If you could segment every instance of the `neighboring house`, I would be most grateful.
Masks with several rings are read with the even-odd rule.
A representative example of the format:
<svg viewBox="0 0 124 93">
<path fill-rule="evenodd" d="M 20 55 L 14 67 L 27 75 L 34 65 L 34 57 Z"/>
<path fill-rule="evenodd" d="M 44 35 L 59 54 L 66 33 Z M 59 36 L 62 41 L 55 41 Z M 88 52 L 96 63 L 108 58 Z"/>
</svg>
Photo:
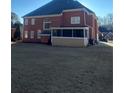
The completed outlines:
<svg viewBox="0 0 124 93">
<path fill-rule="evenodd" d="M 24 24 L 23 41 L 26 42 L 37 42 L 46 43 L 50 43 L 54 46 L 77 46 L 81 47 L 83 46 L 87 46 L 89 42 L 89 39 L 91 39 L 95 41 L 97 41 L 98 32 L 97 19 L 97 18 L 94 12 L 87 8 L 77 1 L 75 0 L 52 0 L 52 1 L 41 7 L 23 16 L 24 20 Z"/>
<path fill-rule="evenodd" d="M 102 42 L 102 40 L 108 41 L 109 40 L 113 40 L 113 30 L 112 29 L 108 29 L 105 27 L 99 27 L 99 32 L 100 30 L 99 34 L 99 38 Z"/>
<path fill-rule="evenodd" d="M 105 36 L 103 32 L 103 34 L 105 39 L 109 40 L 113 40 L 113 32 L 107 32 L 106 34 L 105 32 Z"/>
</svg>

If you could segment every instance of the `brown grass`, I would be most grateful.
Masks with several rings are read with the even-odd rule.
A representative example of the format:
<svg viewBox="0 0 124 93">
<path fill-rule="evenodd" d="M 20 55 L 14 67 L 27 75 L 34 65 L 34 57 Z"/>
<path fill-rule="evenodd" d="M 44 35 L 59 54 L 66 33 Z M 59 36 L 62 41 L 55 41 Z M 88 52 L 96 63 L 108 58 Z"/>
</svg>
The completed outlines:
<svg viewBox="0 0 124 93">
<path fill-rule="evenodd" d="M 85 48 L 77 48 L 59 47 L 55 47 L 39 44 L 32 44 L 20 43 L 18 44 L 12 45 L 12 70 L 11 74 L 12 76 L 12 93 L 112 93 L 112 81 L 113 69 L 112 71 L 113 65 L 113 58 L 112 47 L 100 46 L 93 46 Z"/>
</svg>

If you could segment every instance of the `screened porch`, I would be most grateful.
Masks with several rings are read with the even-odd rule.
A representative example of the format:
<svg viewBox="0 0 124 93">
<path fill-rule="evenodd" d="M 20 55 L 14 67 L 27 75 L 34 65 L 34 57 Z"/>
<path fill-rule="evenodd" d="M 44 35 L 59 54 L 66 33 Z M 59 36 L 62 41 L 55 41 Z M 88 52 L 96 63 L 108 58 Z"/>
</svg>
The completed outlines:
<svg viewBox="0 0 124 93">
<path fill-rule="evenodd" d="M 51 36 L 54 37 L 67 37 L 80 38 L 89 38 L 89 31 L 88 27 L 64 27 L 62 28 L 52 28 Z"/>
<path fill-rule="evenodd" d="M 89 28 L 87 27 L 53 27 L 55 28 L 51 28 L 51 41 L 52 45 L 55 45 L 60 46 L 58 45 L 63 46 L 87 46 L 89 37 Z"/>
</svg>

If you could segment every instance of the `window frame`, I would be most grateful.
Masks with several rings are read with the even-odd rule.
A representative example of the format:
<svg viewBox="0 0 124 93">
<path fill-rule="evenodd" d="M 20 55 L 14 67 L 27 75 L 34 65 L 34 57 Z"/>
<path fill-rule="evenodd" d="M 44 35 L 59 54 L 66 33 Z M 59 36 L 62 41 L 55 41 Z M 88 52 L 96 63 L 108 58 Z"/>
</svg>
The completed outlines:
<svg viewBox="0 0 124 93">
<path fill-rule="evenodd" d="M 31 25 L 35 25 L 35 18 L 32 18 L 31 21 Z"/>
<path fill-rule="evenodd" d="M 55 29 L 57 30 L 53 30 L 52 33 L 53 36 L 62 37 L 63 33 L 64 32 L 60 29 Z M 59 30 L 61 31 L 58 31 Z"/>
<path fill-rule="evenodd" d="M 37 39 L 41 39 L 40 33 L 41 35 L 41 30 L 37 30 Z"/>
<path fill-rule="evenodd" d="M 89 38 L 89 29 L 87 28 L 79 29 L 81 28 L 74 29 L 76 28 L 72 29 L 74 28 L 71 29 L 67 28 L 68 29 L 65 28 L 61 29 L 63 28 L 58 29 L 60 28 L 55 29 L 57 28 L 54 29 L 53 27 L 52 30 L 51 36 L 56 37 L 66 37 L 79 38 Z M 67 29 L 68 31 L 72 31 L 71 32 L 67 32 L 66 34 Z M 65 35 L 64 36 L 64 34 L 65 34 Z"/>
<path fill-rule="evenodd" d="M 63 35 L 61 36 L 64 37 L 73 37 L 73 30 L 71 29 L 66 29 L 62 30 Z"/>
<path fill-rule="evenodd" d="M 51 26 L 51 21 L 44 21 L 43 24 L 43 30 L 50 30 L 51 27 L 47 28 L 45 28 L 45 24 L 50 24 Z"/>
<path fill-rule="evenodd" d="M 27 39 L 28 37 L 28 31 L 25 31 L 24 34 L 24 38 Z"/>
<path fill-rule="evenodd" d="M 30 39 L 34 39 L 35 32 L 34 31 L 30 31 Z"/>
<path fill-rule="evenodd" d="M 71 24 L 80 24 L 81 18 L 80 20 L 80 16 L 74 16 L 72 17 L 71 18 Z"/>
<path fill-rule="evenodd" d="M 86 30 L 82 29 L 76 29 L 78 30 L 73 30 L 73 37 L 77 37 L 84 38 L 84 31 Z"/>
<path fill-rule="evenodd" d="M 24 24 L 27 25 L 28 25 L 28 21 L 29 21 L 27 18 L 23 21 L 25 21 Z"/>
</svg>

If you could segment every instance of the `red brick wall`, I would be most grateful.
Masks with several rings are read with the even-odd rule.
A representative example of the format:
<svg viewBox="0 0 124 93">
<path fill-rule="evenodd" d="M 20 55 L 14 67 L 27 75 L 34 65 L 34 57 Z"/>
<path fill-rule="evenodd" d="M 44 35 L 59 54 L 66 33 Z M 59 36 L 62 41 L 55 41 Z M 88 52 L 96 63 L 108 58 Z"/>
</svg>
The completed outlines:
<svg viewBox="0 0 124 93">
<path fill-rule="evenodd" d="M 31 25 L 31 18 L 29 18 L 28 21 L 28 25 L 25 25 L 24 27 L 24 31 L 32 31 L 30 30 L 35 31 L 39 29 L 43 29 L 43 19 L 41 18 L 35 18 L 35 25 Z"/>
<path fill-rule="evenodd" d="M 84 12 L 76 11 L 74 12 L 64 12 L 63 15 L 63 26 L 68 27 L 76 27 L 87 26 L 85 25 Z M 80 22 L 82 23 L 78 24 L 71 24 L 71 17 L 76 17 L 74 16 L 79 16 L 80 18 Z"/>
<path fill-rule="evenodd" d="M 97 22 L 95 16 L 91 15 L 89 15 L 85 12 L 81 11 L 77 11 L 73 12 L 64 12 L 62 16 L 50 17 L 49 16 L 49 21 L 51 21 L 51 27 L 78 27 L 89 26 L 90 28 L 90 34 L 92 39 L 96 39 L 96 36 L 98 35 L 96 35 L 98 31 Z M 29 39 L 25 39 L 24 37 L 24 41 L 25 41 L 29 40 L 27 41 L 39 42 L 42 40 L 38 39 L 37 38 L 37 31 L 39 30 L 43 31 L 43 21 L 45 18 L 46 17 L 43 17 L 39 18 L 35 18 L 35 25 L 31 25 L 31 18 L 28 19 L 28 25 L 24 26 L 24 31 L 29 31 L 29 37 L 30 35 L 30 31 L 35 31 L 35 35 L 34 39 L 30 39 L 30 36 Z M 80 24 L 76 24 L 75 26 L 75 24 L 71 24 L 71 17 L 75 17 L 73 16 L 80 16 L 81 23 Z M 46 18 L 48 18 L 47 16 Z"/>
<path fill-rule="evenodd" d="M 28 25 L 25 25 L 24 27 L 24 31 L 28 31 L 29 33 L 28 37 L 29 39 L 24 40 L 26 39 L 24 38 L 23 37 L 24 41 L 28 41 L 26 40 L 30 41 L 31 40 L 31 42 L 35 42 L 36 41 L 37 42 L 41 40 L 37 39 L 37 31 L 40 30 L 42 31 L 43 27 L 43 19 L 41 18 L 35 18 L 35 25 L 31 25 L 31 18 L 29 18 L 28 21 Z M 35 31 L 34 35 L 34 39 L 31 39 L 30 38 L 30 31 Z M 24 32 L 24 34 L 25 34 L 25 33 Z M 23 34 L 23 36 L 24 36 L 24 35 Z"/>
<path fill-rule="evenodd" d="M 98 28 L 97 24 L 97 20 L 95 16 L 93 16 L 93 38 L 96 39 L 97 39 Z"/>
<path fill-rule="evenodd" d="M 97 37 L 98 29 L 97 23 L 97 20 L 95 16 L 96 15 L 90 15 L 86 13 L 85 12 L 86 24 L 86 25 L 90 27 L 90 38 L 95 39 L 96 41 Z"/>
<path fill-rule="evenodd" d="M 94 19 L 94 26 L 95 38 L 97 38 L 97 28 L 95 27 L 97 27 L 96 23 L 98 22 Z"/>
<path fill-rule="evenodd" d="M 92 27 L 93 25 L 93 16 L 86 13 L 85 12 L 86 24 L 87 25 Z"/>
<path fill-rule="evenodd" d="M 43 29 L 43 20 L 47 18 L 48 18 L 48 17 L 44 17 L 42 18 L 35 18 L 35 25 L 31 25 L 31 18 L 28 18 L 28 25 L 25 25 L 24 27 L 24 31 L 28 31 L 29 33 L 28 38 L 29 36 L 29 39 L 27 39 L 23 38 L 24 41 L 27 42 L 31 41 L 32 42 L 36 42 L 34 41 L 39 42 L 42 40 L 38 39 L 37 38 L 37 31 L 40 30 L 41 30 L 42 33 Z M 58 16 L 56 17 L 49 17 L 49 19 L 50 22 L 51 20 L 51 27 L 60 27 L 62 24 L 62 16 Z M 34 35 L 35 33 L 34 39 L 30 39 L 30 35 L 30 31 L 35 31 L 35 32 Z M 25 34 L 24 32 L 23 36 L 24 38 L 24 34 Z"/>
<path fill-rule="evenodd" d="M 49 42 L 49 36 L 42 36 L 41 39 L 41 43 L 48 44 Z"/>
<path fill-rule="evenodd" d="M 53 27 L 58 27 L 62 26 L 63 22 L 62 16 L 59 16 L 55 17 L 51 17 L 50 20 L 52 22 L 51 25 Z"/>
</svg>

